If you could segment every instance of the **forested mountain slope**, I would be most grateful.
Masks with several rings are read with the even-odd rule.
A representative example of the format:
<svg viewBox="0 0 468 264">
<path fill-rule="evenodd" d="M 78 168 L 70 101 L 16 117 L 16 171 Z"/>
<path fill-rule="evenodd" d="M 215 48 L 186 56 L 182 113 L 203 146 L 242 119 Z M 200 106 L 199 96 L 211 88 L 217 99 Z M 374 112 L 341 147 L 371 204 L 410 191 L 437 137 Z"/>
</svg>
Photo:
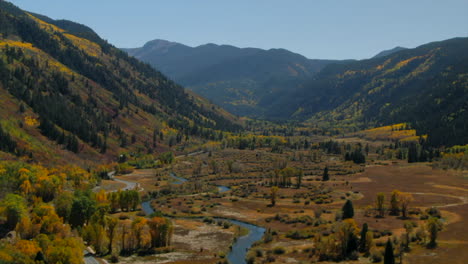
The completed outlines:
<svg viewBox="0 0 468 264">
<path fill-rule="evenodd" d="M 164 40 L 154 40 L 147 43 L 142 48 L 123 49 L 131 55 L 150 64 L 186 87 L 202 95 L 235 114 L 253 116 L 260 116 L 264 109 L 258 106 L 258 102 L 266 96 L 273 94 L 279 94 L 290 87 L 289 82 L 295 82 L 309 78 L 325 66 L 338 61 L 326 60 L 310 60 L 301 55 L 282 49 L 274 49 L 266 50 L 255 48 L 242 48 L 226 45 L 207 44 L 196 47 L 191 47 L 181 44 Z"/>
<path fill-rule="evenodd" d="M 338 127 L 358 128 L 408 122 L 421 133 L 429 135 L 429 139 L 432 144 L 439 145 L 468 144 L 468 38 L 456 38 L 443 41 L 430 43 L 413 49 L 402 50 L 386 56 L 339 65 L 329 65 L 307 82 L 302 83 L 291 93 L 263 102 L 263 106 L 269 108 L 265 116 L 276 119 L 289 119 L 306 120 L 310 123 Z"/>
<path fill-rule="evenodd" d="M 192 94 L 188 95 L 183 88 L 146 64 L 140 62 L 104 41 L 88 27 L 65 20 L 53 20 L 44 16 L 27 13 L 7 2 L 0 1 L 0 123 L 1 151 L 8 153 L 1 156 L 10 157 L 15 155 L 27 159 L 52 162 L 78 162 L 82 164 L 98 162 L 114 157 L 124 151 L 148 152 L 161 151 L 190 137 L 217 138 L 221 130 L 236 130 L 240 128 L 232 116 Z"/>
</svg>

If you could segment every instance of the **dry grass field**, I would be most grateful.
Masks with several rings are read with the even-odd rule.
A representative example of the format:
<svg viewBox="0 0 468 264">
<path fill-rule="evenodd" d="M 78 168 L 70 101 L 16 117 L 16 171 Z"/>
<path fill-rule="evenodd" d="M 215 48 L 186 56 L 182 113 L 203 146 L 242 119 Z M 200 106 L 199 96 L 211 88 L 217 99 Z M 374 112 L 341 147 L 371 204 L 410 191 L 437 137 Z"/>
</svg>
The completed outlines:
<svg viewBox="0 0 468 264">
<path fill-rule="evenodd" d="M 201 222 L 200 218 L 221 217 L 240 220 L 264 227 L 274 233 L 270 241 L 260 241 L 251 250 L 256 262 L 287 263 L 308 263 L 312 261 L 310 250 L 315 247 L 317 234 L 327 234 L 336 222 L 337 216 L 346 200 L 351 200 L 354 206 L 356 226 L 360 228 L 366 222 L 370 230 L 382 234 L 373 239 L 377 249 L 383 251 L 383 245 L 388 238 L 396 239 L 405 233 L 404 221 L 412 221 L 418 228 L 426 226 L 425 210 L 435 206 L 441 213 L 443 227 L 438 236 L 438 248 L 429 249 L 417 242 L 411 243 L 411 250 L 403 254 L 403 263 L 465 263 L 468 258 L 468 237 L 466 232 L 468 221 L 468 183 L 466 175 L 461 171 L 433 169 L 430 163 L 409 163 L 399 160 L 383 160 L 371 153 L 365 166 L 343 161 L 339 155 L 320 154 L 317 158 L 313 151 L 291 151 L 280 153 L 272 153 L 267 150 L 241 150 L 225 149 L 189 156 L 180 156 L 170 167 L 147 170 L 138 170 L 119 178 L 137 183 L 147 192 L 155 192 L 159 194 L 152 202 L 153 207 L 165 215 L 174 217 L 175 231 L 173 239 L 174 252 L 158 255 L 158 259 L 146 260 L 161 263 L 216 263 L 223 260 L 218 253 L 227 252 L 236 235 L 233 227 L 226 229 Z M 404 219 L 386 214 L 382 219 L 367 215 L 370 208 L 375 208 L 377 193 L 385 193 L 385 207 L 389 206 L 390 197 L 393 190 L 411 194 L 414 199 L 409 203 L 409 211 L 417 212 Z M 301 168 L 304 174 L 300 188 L 296 188 L 297 178 L 291 177 L 291 187 L 279 188 L 275 206 L 271 206 L 270 180 L 279 166 Z M 182 184 L 175 184 L 170 172 L 189 180 Z M 330 181 L 322 181 L 323 168 L 329 167 Z M 348 263 L 369 263 L 369 259 L 361 255 L 358 260 Z M 218 193 L 217 185 L 228 186 L 230 191 Z M 307 235 L 301 238 L 293 238 L 292 231 Z M 361 139 L 349 138 L 345 141 L 367 143 Z M 277 247 L 285 251 L 280 254 L 272 253 Z M 381 143 L 370 142 L 372 149 Z M 140 263 L 129 259 L 125 263 Z M 193 220 L 179 218 L 201 217 Z M 105 182 L 109 189 L 112 184 Z"/>
</svg>

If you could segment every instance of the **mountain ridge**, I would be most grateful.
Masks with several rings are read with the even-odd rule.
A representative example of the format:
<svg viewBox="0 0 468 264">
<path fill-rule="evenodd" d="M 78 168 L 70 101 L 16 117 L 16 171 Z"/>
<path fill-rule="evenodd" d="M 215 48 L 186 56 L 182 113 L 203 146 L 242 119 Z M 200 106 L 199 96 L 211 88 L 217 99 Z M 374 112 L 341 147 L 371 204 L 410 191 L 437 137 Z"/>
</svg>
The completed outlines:
<svg viewBox="0 0 468 264">
<path fill-rule="evenodd" d="M 132 56 L 146 62 L 192 90 L 211 100 L 215 103 L 238 115 L 258 116 L 264 110 L 257 105 L 265 94 L 275 93 L 279 90 L 288 89 L 281 86 L 272 85 L 276 80 L 283 82 L 292 78 L 305 79 L 312 76 L 326 65 L 332 63 L 341 63 L 345 61 L 323 60 L 311 60 L 299 54 L 283 49 L 240 48 L 229 45 L 205 44 L 194 47 L 190 47 L 179 43 L 162 40 L 154 40 L 146 43 L 143 47 L 132 49 L 122 49 Z M 160 43 L 173 43 L 169 47 L 165 45 L 161 48 Z"/>
<path fill-rule="evenodd" d="M 431 42 L 412 49 L 407 49 L 384 56 L 340 65 L 329 65 L 312 78 L 297 85 L 294 91 L 265 103 L 269 105 L 266 116 L 287 120 L 292 118 L 314 124 L 320 124 L 331 127 L 338 127 L 356 130 L 361 128 L 407 122 L 414 126 L 421 133 L 428 134 L 432 144 L 437 145 L 468 144 L 468 135 L 465 122 L 468 108 L 468 63 L 468 38 L 454 38 L 448 40 Z"/>
</svg>

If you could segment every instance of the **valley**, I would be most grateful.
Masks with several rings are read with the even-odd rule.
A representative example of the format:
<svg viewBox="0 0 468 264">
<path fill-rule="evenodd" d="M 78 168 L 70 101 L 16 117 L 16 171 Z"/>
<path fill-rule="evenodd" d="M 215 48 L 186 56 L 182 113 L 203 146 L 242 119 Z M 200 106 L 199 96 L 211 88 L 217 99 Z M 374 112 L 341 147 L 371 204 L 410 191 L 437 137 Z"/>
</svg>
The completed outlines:
<svg viewBox="0 0 468 264">
<path fill-rule="evenodd" d="M 359 59 L 311 59 L 283 48 L 256 48 L 213 44 L 189 45 L 157 39 L 136 48 L 119 49 L 85 25 L 24 10 L 7 1 L 0 0 L 0 264 L 135 264 L 156 263 L 179 264 L 351 263 L 414 264 L 444 263 L 465 264 L 468 259 L 468 86 L 468 38 L 464 34 L 443 40 L 421 43 L 369 53 L 378 37 L 360 39 L 359 44 L 367 47 L 366 57 Z M 225 22 L 224 17 L 214 23 L 213 17 L 224 12 L 210 12 L 205 3 L 198 2 L 194 13 L 188 1 L 169 12 L 163 8 L 173 4 L 150 2 L 151 22 L 171 13 L 162 24 L 144 22 L 130 27 L 133 33 L 142 34 L 148 24 L 162 36 L 165 29 L 186 21 L 181 35 L 196 39 L 213 35 L 209 28 Z M 127 12 L 136 6 L 122 3 L 103 6 L 93 1 L 93 9 L 75 13 L 79 16 L 96 9 L 102 11 L 95 23 L 110 22 L 121 38 L 120 19 L 149 19 L 143 15 L 127 16 Z M 267 38 L 267 31 L 273 27 L 276 40 L 299 42 L 288 36 L 300 28 L 295 15 L 275 26 L 254 30 L 248 40 Z M 270 15 L 254 1 L 242 12 L 258 11 L 251 19 L 259 21 L 258 13 Z M 107 19 L 107 15 L 117 17 L 112 11 L 122 5 L 128 8 L 118 21 Z M 324 36 L 323 32 L 307 48 L 311 53 Z M 201 35 L 192 31 L 196 24 L 206 22 Z M 324 49 L 338 53 L 329 40 Z M 353 34 L 358 31 L 340 31 L 341 26 L 329 31 Z M 310 35 L 311 27 L 301 33 L 300 40 Z M 206 18 L 187 19 L 193 14 L 205 14 Z M 234 21 L 244 21 L 245 17 L 236 14 Z M 62 7 L 44 5 L 48 10 Z M 246 31 L 259 23 L 249 23 Z M 264 47 L 279 45 L 270 41 Z M 308 13 L 303 19 L 315 18 Z"/>
<path fill-rule="evenodd" d="M 444 223 L 437 250 L 426 250 L 422 241 L 411 241 L 411 250 L 401 252 L 404 262 L 417 263 L 427 262 L 424 255 L 430 253 L 435 264 L 447 258 L 458 264 L 467 257 L 461 251 L 468 242 L 463 233 L 464 212 L 468 204 L 466 173 L 451 170 L 447 171 L 432 168 L 430 163 L 413 164 L 380 157 L 375 154 L 369 154 L 369 161 L 361 165 L 342 161 L 342 156 L 319 154 L 319 158 L 313 161 L 311 151 L 296 151 L 274 154 L 267 149 L 244 150 L 226 149 L 212 149 L 200 154 L 178 158 L 169 168 L 134 172 L 120 177 L 133 182 L 145 183 L 150 197 L 155 197 L 142 208 L 148 214 L 148 205 L 155 210 L 181 224 L 175 226 L 175 232 L 191 232 L 192 228 L 184 231 L 183 224 L 190 223 L 208 228 L 221 225 L 216 222 L 234 219 L 260 226 L 272 234 L 260 236 L 247 255 L 247 263 L 281 263 L 319 260 L 316 254 L 321 240 L 334 235 L 344 202 L 350 199 L 354 206 L 353 222 L 357 232 L 365 222 L 374 234 L 373 251 L 382 251 L 381 246 L 389 237 L 400 243 L 405 234 L 405 224 L 411 222 L 415 227 L 410 236 L 417 236 L 416 228 L 424 228 L 427 224 L 426 215 L 430 208 L 436 209 Z M 231 250 L 228 243 L 223 247 L 214 248 L 207 242 L 221 245 L 226 238 L 222 236 L 217 238 L 204 239 L 196 244 L 203 248 L 187 248 L 175 240 L 173 247 L 174 252 L 183 252 L 190 255 L 169 263 L 186 263 L 187 259 L 206 263 L 210 256 L 225 252 L 216 258 L 212 258 L 212 263 L 223 262 L 223 257 L 231 261 L 229 257 L 237 242 L 231 236 L 234 246 Z M 388 204 L 391 194 L 395 189 L 413 196 L 409 208 L 410 215 L 404 218 L 385 214 L 384 217 L 376 217 L 375 200 L 379 193 L 384 193 Z M 275 205 L 271 205 L 271 182 L 275 168 L 269 160 L 280 162 L 281 158 L 288 168 L 301 168 L 304 174 L 299 189 L 295 177 L 291 179 L 291 186 L 279 188 Z M 322 172 L 325 166 L 330 167 L 330 181 L 323 181 Z M 364 256 L 358 256 L 359 260 L 353 263 L 368 263 Z M 234 161 L 236 170 L 230 172 L 229 161 Z M 372 152 L 375 142 L 365 140 Z M 228 186 L 229 190 L 219 191 L 218 185 Z M 444 240 L 448 235 L 460 232 L 450 240 Z M 201 163 L 201 173 L 193 174 Z M 198 233 L 199 238 L 204 237 L 204 233 Z M 213 172 L 213 164 L 219 167 Z M 244 263 L 239 260 L 230 263 Z"/>
</svg>

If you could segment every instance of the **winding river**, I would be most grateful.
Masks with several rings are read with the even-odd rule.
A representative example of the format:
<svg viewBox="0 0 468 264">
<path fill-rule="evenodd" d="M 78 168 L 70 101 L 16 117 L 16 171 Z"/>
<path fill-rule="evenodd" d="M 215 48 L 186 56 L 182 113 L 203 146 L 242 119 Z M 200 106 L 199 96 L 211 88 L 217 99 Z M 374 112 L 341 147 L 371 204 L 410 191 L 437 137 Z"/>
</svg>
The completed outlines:
<svg viewBox="0 0 468 264">
<path fill-rule="evenodd" d="M 229 263 L 236 264 L 244 264 L 246 263 L 245 259 L 248 251 L 256 241 L 259 241 L 263 236 L 265 232 L 264 228 L 251 224 L 236 220 L 217 217 L 213 219 L 227 221 L 235 225 L 248 229 L 249 233 L 246 235 L 238 238 L 232 246 L 231 250 L 227 257 Z M 150 201 L 146 201 L 141 204 L 143 212 L 149 215 L 155 212 L 151 205 Z M 178 176 L 176 176 L 173 172 L 169 175 L 177 181 L 173 184 L 181 184 L 189 180 Z M 225 192 L 230 190 L 230 188 L 225 186 L 217 186 L 220 193 Z"/>
<path fill-rule="evenodd" d="M 173 182 L 175 184 L 181 184 L 188 181 L 187 179 L 177 176 L 175 173 L 171 172 L 170 175 L 170 176 L 177 181 Z"/>
</svg>

